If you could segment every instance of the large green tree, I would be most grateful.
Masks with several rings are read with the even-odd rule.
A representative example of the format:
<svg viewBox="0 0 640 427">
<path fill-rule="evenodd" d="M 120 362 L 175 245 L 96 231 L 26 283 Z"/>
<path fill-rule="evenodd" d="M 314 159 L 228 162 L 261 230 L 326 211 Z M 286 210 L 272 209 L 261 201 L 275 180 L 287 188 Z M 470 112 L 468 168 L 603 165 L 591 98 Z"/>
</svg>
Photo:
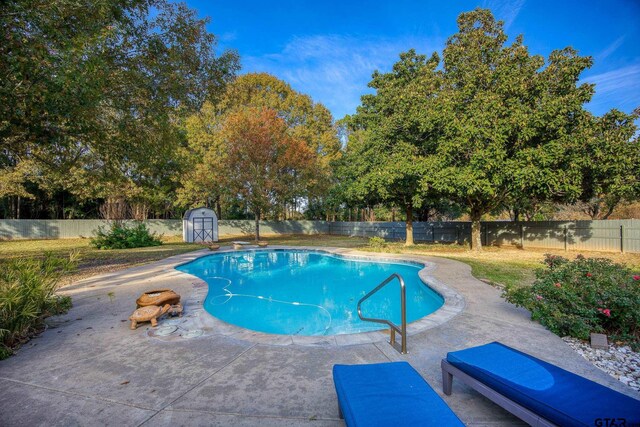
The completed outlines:
<svg viewBox="0 0 640 427">
<path fill-rule="evenodd" d="M 582 191 L 580 199 L 584 211 L 594 219 L 607 219 L 621 202 L 631 202 L 640 199 L 640 140 L 638 136 L 638 128 L 634 122 L 640 115 L 640 109 L 629 115 L 615 109 L 600 117 L 590 117 L 585 134 L 584 144 L 579 147 L 579 151 L 576 155 L 582 167 Z"/>
<path fill-rule="evenodd" d="M 183 165 L 182 174 L 175 176 L 180 185 L 177 191 L 177 204 L 183 207 L 205 206 L 216 208 L 219 220 L 222 218 L 222 199 L 229 194 L 227 183 L 227 148 L 222 138 L 221 131 L 222 125 L 221 121 L 222 117 L 212 103 L 207 101 L 199 112 L 187 118 L 185 124 L 187 143 L 180 151 L 180 158 Z"/>
<path fill-rule="evenodd" d="M 341 169 L 341 178 L 345 180 L 345 194 L 353 200 L 377 199 L 386 203 L 402 207 L 406 215 L 406 245 L 413 245 L 413 221 L 414 211 L 425 203 L 433 203 L 437 195 L 433 189 L 422 187 L 421 182 L 425 173 L 423 157 L 437 142 L 436 123 L 431 121 L 434 102 L 440 83 L 439 72 L 435 70 L 440 60 L 435 53 L 430 59 L 411 50 L 400 55 L 400 59 L 389 73 L 374 72 L 369 87 L 375 89 L 375 93 L 363 96 L 361 105 L 354 116 L 348 119 L 353 129 Z"/>
<path fill-rule="evenodd" d="M 119 194 L 124 186 L 157 188 L 166 178 L 161 172 L 171 170 L 173 153 L 182 139 L 180 120 L 186 113 L 198 110 L 206 98 L 217 98 L 240 65 L 234 52 L 215 53 L 215 37 L 206 30 L 206 22 L 185 6 L 162 0 L 82 1 L 68 0 L 1 2 L 0 7 L 0 112 L 0 151 L 3 182 L 7 178 L 12 184 L 1 183 L 2 195 L 25 195 L 24 181 L 36 180 L 53 189 L 62 188 L 87 197 L 106 197 Z"/>
<path fill-rule="evenodd" d="M 472 249 L 481 249 L 480 223 L 481 217 L 512 199 L 532 198 L 541 201 L 556 197 L 565 200 L 575 200 L 581 192 L 580 164 L 575 157 L 584 137 L 584 124 L 587 114 L 582 107 L 593 95 L 593 85 L 577 83 L 582 71 L 591 65 L 591 58 L 579 56 L 572 48 L 553 51 L 546 62 L 541 56 L 529 54 L 521 36 L 507 46 L 502 21 L 496 21 L 489 10 L 478 9 L 460 15 L 458 19 L 459 32 L 449 38 L 443 53 L 442 86 L 439 91 L 436 112 L 433 118 L 441 124 L 437 145 L 426 161 L 428 171 L 422 183 L 425 187 L 434 189 L 467 208 L 472 222 Z"/>
</svg>

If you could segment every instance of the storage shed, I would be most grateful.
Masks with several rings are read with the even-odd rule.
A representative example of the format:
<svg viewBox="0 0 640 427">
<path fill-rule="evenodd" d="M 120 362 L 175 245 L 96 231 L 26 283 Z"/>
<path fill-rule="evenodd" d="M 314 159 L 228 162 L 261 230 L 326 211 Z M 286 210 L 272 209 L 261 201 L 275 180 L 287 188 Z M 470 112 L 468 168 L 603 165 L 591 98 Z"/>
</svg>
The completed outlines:
<svg viewBox="0 0 640 427">
<path fill-rule="evenodd" d="M 183 220 L 183 240 L 186 242 L 218 242 L 218 222 L 216 214 L 213 210 L 203 207 L 189 209 L 184 215 Z"/>
</svg>

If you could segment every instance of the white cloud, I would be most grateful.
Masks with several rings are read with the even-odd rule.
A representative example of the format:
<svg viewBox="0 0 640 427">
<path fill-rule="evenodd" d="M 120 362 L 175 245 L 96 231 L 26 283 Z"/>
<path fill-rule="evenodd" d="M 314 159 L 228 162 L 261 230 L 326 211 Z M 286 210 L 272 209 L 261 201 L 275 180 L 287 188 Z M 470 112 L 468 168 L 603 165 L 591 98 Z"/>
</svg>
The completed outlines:
<svg viewBox="0 0 640 427">
<path fill-rule="evenodd" d="M 623 35 L 617 39 L 613 42 L 606 48 L 596 56 L 596 60 L 598 61 L 602 61 L 613 53 L 622 45 L 624 41 L 626 36 Z"/>
<path fill-rule="evenodd" d="M 266 71 L 290 83 L 296 90 L 310 95 L 314 100 L 322 103 L 329 108 L 337 119 L 354 112 L 360 101 L 360 96 L 368 92 L 367 84 L 374 70 L 389 71 L 391 67 L 399 58 L 399 54 L 412 48 L 421 53 L 429 56 L 434 50 L 444 45 L 444 40 L 426 39 L 407 37 L 392 39 L 377 37 L 363 37 L 336 35 L 318 35 L 306 37 L 295 37 L 280 51 L 261 56 L 243 57 L 244 71 Z"/>
<path fill-rule="evenodd" d="M 220 35 L 219 37 L 220 41 L 224 42 L 228 42 L 235 41 L 237 38 L 237 33 L 236 31 L 232 31 L 230 32 L 226 32 Z"/>
<path fill-rule="evenodd" d="M 626 67 L 584 78 L 581 82 L 595 84 L 595 90 L 596 92 L 590 105 L 596 114 L 601 114 L 612 108 L 616 108 L 629 113 L 635 108 L 640 107 L 640 64 L 635 64 Z"/>
<path fill-rule="evenodd" d="M 507 32 L 519 14 L 526 1 L 524 0 L 484 0 L 483 7 L 490 9 L 493 13 L 497 20 L 504 20 L 504 31 Z"/>
</svg>

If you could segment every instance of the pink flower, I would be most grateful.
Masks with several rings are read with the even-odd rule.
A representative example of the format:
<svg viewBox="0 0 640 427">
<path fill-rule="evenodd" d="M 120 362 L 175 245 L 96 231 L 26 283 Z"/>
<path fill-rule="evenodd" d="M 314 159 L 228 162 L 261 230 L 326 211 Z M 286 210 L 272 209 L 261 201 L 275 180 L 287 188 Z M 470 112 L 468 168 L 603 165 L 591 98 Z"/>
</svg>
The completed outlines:
<svg viewBox="0 0 640 427">
<path fill-rule="evenodd" d="M 560 288 L 562 286 L 561 283 L 555 283 L 554 286 L 558 288 Z"/>
<path fill-rule="evenodd" d="M 634 275 L 633 278 L 633 280 L 638 281 L 640 280 L 640 275 Z"/>
<path fill-rule="evenodd" d="M 539 301 L 544 299 L 543 296 L 539 295 L 536 295 L 536 299 Z"/>
<path fill-rule="evenodd" d="M 589 272 L 587 272 L 586 275 L 586 277 L 592 277 L 592 274 Z"/>
<path fill-rule="evenodd" d="M 605 315 L 607 317 L 611 317 L 611 313 L 610 309 L 606 309 L 598 308 L 597 310 L 601 313 Z"/>
</svg>

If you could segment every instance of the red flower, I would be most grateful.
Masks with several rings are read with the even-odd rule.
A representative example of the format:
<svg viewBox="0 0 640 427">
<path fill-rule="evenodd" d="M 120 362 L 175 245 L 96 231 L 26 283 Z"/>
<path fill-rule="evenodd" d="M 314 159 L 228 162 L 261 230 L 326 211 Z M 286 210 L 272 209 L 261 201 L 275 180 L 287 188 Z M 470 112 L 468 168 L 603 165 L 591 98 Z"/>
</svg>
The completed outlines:
<svg viewBox="0 0 640 427">
<path fill-rule="evenodd" d="M 634 275 L 633 278 L 633 280 L 638 281 L 640 280 L 640 275 Z"/>
<path fill-rule="evenodd" d="M 554 286 L 558 288 L 560 288 L 562 286 L 561 283 L 555 283 Z"/>
<path fill-rule="evenodd" d="M 606 309 L 598 308 L 597 310 L 601 313 L 605 315 L 607 317 L 611 317 L 611 313 L 610 309 Z"/>
<path fill-rule="evenodd" d="M 592 274 L 589 272 L 587 272 L 586 275 L 586 277 L 592 277 Z"/>
</svg>

